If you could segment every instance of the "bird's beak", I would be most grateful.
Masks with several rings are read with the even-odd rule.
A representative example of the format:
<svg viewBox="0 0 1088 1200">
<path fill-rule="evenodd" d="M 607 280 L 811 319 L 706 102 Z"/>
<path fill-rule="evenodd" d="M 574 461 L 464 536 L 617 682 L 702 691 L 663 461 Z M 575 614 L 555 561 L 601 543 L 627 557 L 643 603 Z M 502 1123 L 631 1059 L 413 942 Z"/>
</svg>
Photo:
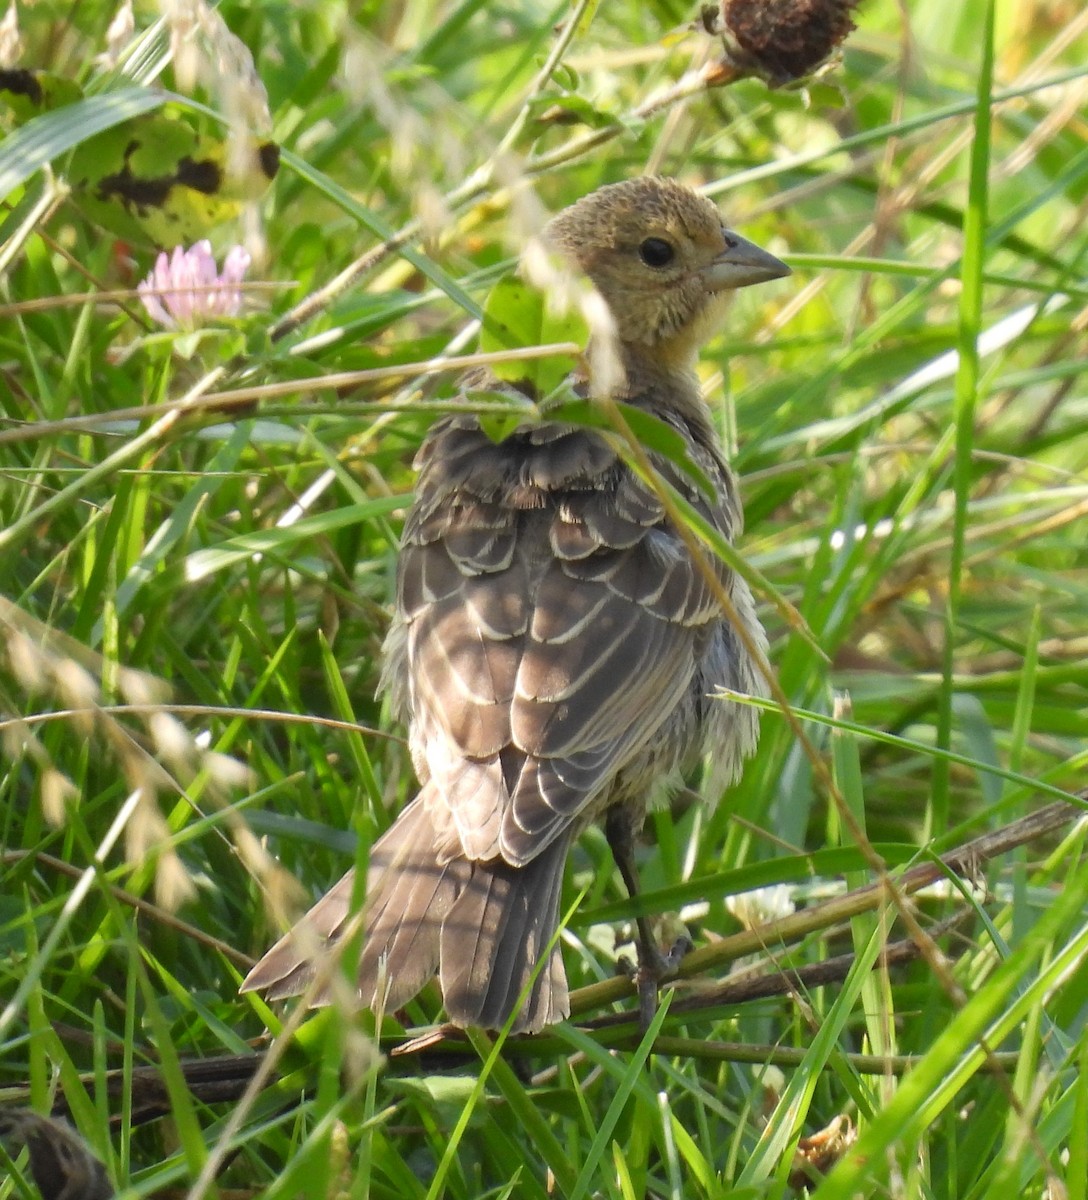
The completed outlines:
<svg viewBox="0 0 1088 1200">
<path fill-rule="evenodd" d="M 726 250 L 715 259 L 704 273 L 709 285 L 714 291 L 735 289 L 769 281 L 791 275 L 791 269 L 776 257 L 730 230 L 722 230 L 727 244 Z"/>
</svg>

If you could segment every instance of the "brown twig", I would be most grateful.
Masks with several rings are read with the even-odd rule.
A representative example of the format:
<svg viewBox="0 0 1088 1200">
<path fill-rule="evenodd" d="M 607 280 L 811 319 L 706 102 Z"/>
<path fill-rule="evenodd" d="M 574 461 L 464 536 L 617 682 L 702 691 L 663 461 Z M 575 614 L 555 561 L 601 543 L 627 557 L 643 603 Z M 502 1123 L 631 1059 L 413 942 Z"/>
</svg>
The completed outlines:
<svg viewBox="0 0 1088 1200">
<path fill-rule="evenodd" d="M 405 248 L 421 236 L 424 224 L 417 218 L 413 218 L 378 245 L 371 247 L 326 284 L 303 300 L 277 322 L 269 334 L 273 342 L 280 341 L 314 318 L 341 295 L 392 255 Z M 646 120 L 674 105 L 714 87 L 724 86 L 735 81 L 739 73 L 720 64 L 709 65 L 689 73 L 668 89 L 654 94 L 632 111 L 631 117 L 638 121 Z M 521 166 L 522 178 L 530 179 L 567 162 L 579 158 L 627 131 L 629 124 L 618 122 L 589 131 L 553 151 L 528 158 Z M 465 208 L 486 196 L 496 183 L 500 162 L 496 155 L 445 197 L 445 205 L 452 210 Z"/>
<path fill-rule="evenodd" d="M 788 918 L 728 937 L 685 957 L 674 977 L 683 979 L 777 944 L 785 944 L 879 906 L 886 899 L 882 885 L 873 883 Z M 1064 828 L 1084 813 L 1078 804 L 1059 802 L 963 844 L 938 859 L 906 870 L 897 883 L 906 896 L 949 874 L 972 877 L 982 863 Z M 853 967 L 854 956 L 849 954 L 799 968 L 716 982 L 696 995 L 676 1000 L 670 1012 L 679 1016 L 727 1004 L 740 1004 L 842 980 Z M 236 1102 L 266 1065 L 266 1051 L 257 1047 L 252 1054 L 218 1056 L 181 1063 L 182 1073 L 193 1096 L 205 1103 Z M 805 1052 L 794 1048 L 762 1045 L 756 1046 L 664 1035 L 655 1042 L 656 1053 L 708 1059 L 796 1066 Z M 457 1067 L 476 1054 L 460 1032 L 448 1026 L 429 1038 L 401 1038 L 382 1042 L 392 1068 L 398 1061 L 415 1072 L 424 1053 L 429 1070 Z M 159 1067 L 152 1065 L 131 1070 L 132 1124 L 143 1123 L 169 1113 L 171 1101 Z M 631 1024 L 632 1014 L 612 1014 L 584 1024 L 603 1045 L 619 1048 L 638 1043 L 638 1030 L 612 1027 Z M 630 980 L 620 978 L 577 990 L 572 997 L 573 1012 L 584 1012 L 632 993 Z M 569 1052 L 568 1044 L 555 1036 L 509 1038 L 504 1052 L 515 1058 L 541 1058 Z M 846 1055 L 854 1068 L 863 1073 L 907 1072 L 916 1060 L 912 1056 Z M 919 946 L 910 938 L 890 944 L 880 961 L 896 966 L 919 956 Z M 980 1070 L 1000 1073 L 1015 1063 L 1016 1056 L 990 1052 Z M 105 1073 L 108 1095 L 117 1097 L 125 1085 L 125 1073 L 119 1070 Z M 4 1089 L 6 1100 L 26 1102 L 30 1088 Z M 937 926 L 928 936 L 941 936 L 963 913 Z M 54 1113 L 64 1115 L 66 1108 L 60 1099 Z M 88 1075 L 85 1082 L 92 1084 L 100 1077 Z M 1088 790 L 1079 798 L 1088 803 Z M 265 1084 L 275 1082 L 269 1072 Z"/>
<path fill-rule="evenodd" d="M 790 916 L 728 937 L 686 955 L 670 979 L 688 978 L 724 966 L 745 955 L 760 952 L 770 945 L 794 943 L 811 933 L 879 908 L 888 898 L 882 881 L 867 885 Z M 904 872 L 896 882 L 900 895 L 909 896 L 948 874 L 973 875 L 979 864 L 1063 828 L 1085 812 L 1075 804 L 1058 801 L 1027 816 L 970 841 L 931 862 L 920 863 Z M 571 997 L 572 1016 L 595 1009 L 633 994 L 631 980 L 621 976 L 577 990 Z M 1079 796 L 1088 804 L 1088 789 Z"/>
<path fill-rule="evenodd" d="M 727 965 L 741 957 L 796 942 L 812 932 L 826 929 L 886 903 L 886 894 L 880 882 L 858 888 L 786 918 L 735 934 L 686 955 L 671 979 L 687 979 Z M 897 883 L 902 894 L 909 895 L 949 875 L 972 878 L 983 863 L 1058 831 L 1086 814 L 1075 802 L 1056 802 L 959 846 L 933 861 L 921 863 L 903 872 Z M 797 969 L 779 970 L 752 977 L 717 981 L 695 996 L 676 999 L 670 1013 L 677 1014 L 769 997 L 841 980 L 851 969 L 855 957 L 849 954 Z M 232 1055 L 181 1064 L 186 1078 L 199 1099 L 232 1099 L 238 1094 L 236 1085 L 250 1081 L 264 1055 L 257 1050 L 253 1055 Z M 573 1014 L 586 1012 L 635 993 L 630 979 L 620 977 L 576 990 L 571 997 Z M 433 1037 L 390 1040 L 382 1048 L 394 1054 L 409 1047 L 432 1048 L 437 1045 L 459 1059 L 470 1050 L 458 1047 L 459 1033 L 448 1026 Z M 534 1057 L 563 1051 L 564 1044 L 547 1035 L 509 1038 L 506 1046 L 512 1055 Z M 134 1090 L 139 1087 L 141 1104 L 156 1096 L 158 1068 L 146 1067 L 133 1072 Z M 894 965 L 917 957 L 919 950 L 912 938 L 890 944 L 881 959 Z M 958 914 L 930 930 L 929 937 L 940 937 L 964 914 Z M 221 946 L 218 942 L 170 918 L 181 931 Z M 587 1029 L 603 1029 L 617 1022 L 611 1017 L 584 1024 Z M 61 870 L 68 866 L 41 854 Z M 235 961 L 248 958 L 225 949 Z M 621 1022 L 632 1019 L 629 1014 L 615 1014 Z M 1088 805 L 1088 788 L 1078 798 Z M 107 1073 L 108 1082 L 120 1073 Z M 154 908 L 141 900 L 140 908 Z"/>
<path fill-rule="evenodd" d="M 797 968 L 783 968 L 772 965 L 771 969 L 748 972 L 699 986 L 698 991 L 670 1004 L 669 1016 L 673 1016 L 799 993 L 821 986 L 842 982 L 854 967 L 856 955 L 851 952 Z M 913 940 L 908 938 L 888 944 L 881 952 L 879 962 L 881 968 L 899 966 L 916 960 L 922 952 Z M 634 1013 L 607 1013 L 586 1023 L 584 1027 L 595 1030 L 633 1024 Z M 960 924 L 971 914 L 971 910 L 964 908 L 927 931 L 930 938 L 935 940 Z"/>
<path fill-rule="evenodd" d="M 112 896 L 121 903 L 165 927 L 170 928 L 215 951 L 247 970 L 253 966 L 255 961 L 252 957 L 193 925 L 182 920 L 166 909 L 113 884 L 106 883 Z M 9 865 L 30 859 L 58 873 L 78 880 L 84 875 L 86 868 L 77 866 L 44 852 L 32 850 L 4 851 L 0 858 L 0 864 Z"/>
<path fill-rule="evenodd" d="M 450 372 L 460 373 L 473 368 L 503 362 L 538 359 L 559 355 L 574 355 L 582 349 L 576 344 L 566 342 L 492 352 L 468 354 L 323 375 L 205 393 L 183 401 L 186 418 L 209 412 L 217 415 L 235 409 L 247 409 L 257 401 L 294 398 L 302 394 L 358 388 L 368 383 L 399 383 L 408 379 Z M 167 401 L 47 421 L 34 421 L 0 430 L 0 444 L 37 441 L 48 435 L 97 431 L 116 434 L 118 422 L 141 421 L 175 413 L 182 401 Z M 470 409 L 474 412 L 486 411 L 487 406 L 475 400 Z M 381 412 L 392 411 L 397 406 L 386 403 L 378 407 Z M 495 411 L 510 412 L 509 404 L 495 405 Z M 419 404 L 405 407 L 417 412 L 422 410 Z M 445 403 L 442 412 L 458 406 Z"/>
</svg>

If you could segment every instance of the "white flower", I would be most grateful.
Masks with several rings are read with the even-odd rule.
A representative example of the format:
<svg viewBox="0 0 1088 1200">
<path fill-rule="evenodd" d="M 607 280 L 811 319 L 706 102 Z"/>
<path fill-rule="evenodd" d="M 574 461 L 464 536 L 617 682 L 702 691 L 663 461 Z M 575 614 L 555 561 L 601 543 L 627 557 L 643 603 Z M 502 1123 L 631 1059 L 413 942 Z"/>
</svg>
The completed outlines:
<svg viewBox="0 0 1088 1200">
<path fill-rule="evenodd" d="M 163 327 L 173 330 L 192 330 L 210 318 L 239 315 L 242 307 L 241 284 L 251 261 L 250 256 L 241 246 L 235 246 L 227 253 L 222 272 L 218 272 L 209 240 L 202 240 L 188 250 L 178 245 L 169 257 L 166 252 L 160 253 L 150 274 L 137 288 L 148 314 Z"/>
<path fill-rule="evenodd" d="M 777 884 L 726 897 L 725 904 L 728 911 L 747 929 L 752 929 L 769 922 L 789 916 L 795 911 L 791 890 L 787 885 Z"/>
</svg>

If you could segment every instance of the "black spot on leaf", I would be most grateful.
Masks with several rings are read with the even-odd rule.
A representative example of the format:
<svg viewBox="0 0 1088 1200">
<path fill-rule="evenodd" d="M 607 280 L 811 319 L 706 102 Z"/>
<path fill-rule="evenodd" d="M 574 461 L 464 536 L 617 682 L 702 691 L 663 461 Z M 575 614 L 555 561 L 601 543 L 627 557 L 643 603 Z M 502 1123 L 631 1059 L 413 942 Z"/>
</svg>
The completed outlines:
<svg viewBox="0 0 1088 1200">
<path fill-rule="evenodd" d="M 43 94 L 41 86 L 34 74 L 30 71 L 21 69 L 6 69 L 0 71 L 0 91 L 7 91 L 15 95 L 24 96 L 35 105 L 41 105 L 43 98 Z"/>
</svg>

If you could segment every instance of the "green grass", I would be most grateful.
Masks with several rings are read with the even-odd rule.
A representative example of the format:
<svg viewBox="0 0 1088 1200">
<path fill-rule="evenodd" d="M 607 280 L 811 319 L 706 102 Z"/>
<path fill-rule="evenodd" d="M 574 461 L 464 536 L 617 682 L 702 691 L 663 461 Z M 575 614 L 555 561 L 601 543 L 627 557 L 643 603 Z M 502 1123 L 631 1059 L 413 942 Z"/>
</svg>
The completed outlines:
<svg viewBox="0 0 1088 1200">
<path fill-rule="evenodd" d="M 981 860 L 967 877 L 904 899 L 908 870 L 1083 788 L 1088 757 L 1088 236 L 1087 18 L 1075 6 L 997 4 L 991 44 L 986 0 L 925 0 L 869 0 L 839 66 L 805 93 L 744 81 L 658 107 L 655 100 L 714 48 L 677 3 L 588 5 L 558 34 L 567 5 L 224 3 L 218 11 L 255 56 L 284 163 L 259 208 L 265 255 L 246 317 L 186 339 L 153 331 L 132 291 L 153 259 L 146 246 L 120 246 L 65 198 L 65 154 L 110 123 L 162 104 L 155 83 L 183 93 L 162 30 L 142 24 L 123 71 L 95 62 L 114 12 L 102 4 L 20 6 L 25 65 L 78 80 L 87 98 L 0 143 L 0 966 L 0 1101 L 65 1110 L 127 1194 L 403 1197 L 786 1196 L 797 1143 L 847 1115 L 859 1140 L 812 1190 L 822 1200 L 868 1195 L 961 1200 L 1088 1194 L 1088 878 L 1079 824 Z M 790 710 L 767 706 L 759 754 L 714 809 L 698 783 L 649 823 L 641 867 L 649 910 L 688 910 L 699 950 L 660 1016 L 659 1046 L 601 1018 L 632 1003 L 613 977 L 611 926 L 633 916 L 601 833 L 587 833 L 568 867 L 564 950 L 579 1019 L 526 1046 L 476 1034 L 444 1058 L 377 1055 L 371 1018 L 270 1010 L 236 985 L 279 928 L 275 912 L 320 893 L 356 858 L 414 791 L 404 738 L 375 692 L 413 455 L 434 416 L 456 402 L 457 372 L 431 360 L 473 353 L 486 294 L 543 217 L 596 186 L 653 169 L 705 186 L 738 230 L 792 262 L 793 279 L 741 294 L 701 362 L 710 405 L 742 482 L 748 528 L 740 549 L 759 582 L 776 675 Z M 257 1046 L 270 1087 L 218 1100 L 193 1083 L 188 1061 L 250 1054 Z M 731 893 L 777 883 L 810 918 L 746 934 L 724 903 Z M 246 95 L 203 81 L 191 93 L 212 131 Z M 777 995 L 710 991 L 737 965 L 781 977 Z M 903 886 L 857 906 L 837 894 L 889 877 Z M 408 1010 L 417 1027 L 434 1021 L 438 998 L 426 992 Z M 35 1194 L 22 1164 L 0 1196 Z M 884 946 L 913 940 L 918 952 L 889 967 Z M 836 955 L 847 965 L 831 980 L 813 970 Z M 143 1081 L 150 1066 L 162 1082 L 151 1109 Z M 101 304 L 79 296 L 103 289 L 130 294 Z M 240 236 L 231 224 L 212 235 L 221 249 Z"/>
</svg>

